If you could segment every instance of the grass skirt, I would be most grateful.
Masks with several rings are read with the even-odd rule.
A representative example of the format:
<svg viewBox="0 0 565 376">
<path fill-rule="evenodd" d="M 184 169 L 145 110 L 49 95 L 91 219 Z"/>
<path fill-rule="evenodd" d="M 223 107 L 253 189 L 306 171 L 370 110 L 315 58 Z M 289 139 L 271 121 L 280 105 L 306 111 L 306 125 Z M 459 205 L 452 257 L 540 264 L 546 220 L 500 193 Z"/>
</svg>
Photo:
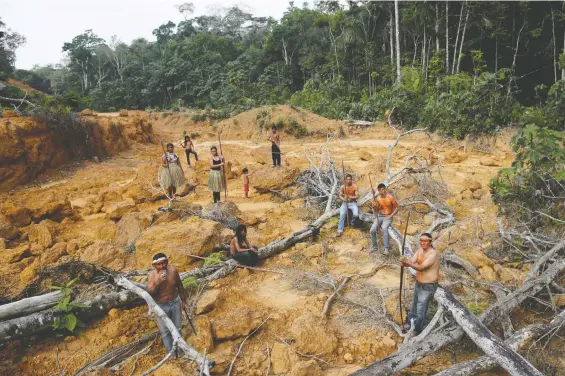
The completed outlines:
<svg viewBox="0 0 565 376">
<path fill-rule="evenodd" d="M 220 192 L 224 190 L 223 182 L 222 177 L 222 172 L 219 170 L 210 170 L 209 177 L 208 187 L 210 191 L 215 192 Z"/>
<path fill-rule="evenodd" d="M 162 189 L 166 189 L 170 187 L 174 187 L 177 188 L 181 186 L 185 183 L 185 177 L 183 172 L 179 166 L 175 163 L 170 163 L 168 167 L 164 166 L 161 166 L 161 170 L 159 176 L 159 183 Z"/>
</svg>

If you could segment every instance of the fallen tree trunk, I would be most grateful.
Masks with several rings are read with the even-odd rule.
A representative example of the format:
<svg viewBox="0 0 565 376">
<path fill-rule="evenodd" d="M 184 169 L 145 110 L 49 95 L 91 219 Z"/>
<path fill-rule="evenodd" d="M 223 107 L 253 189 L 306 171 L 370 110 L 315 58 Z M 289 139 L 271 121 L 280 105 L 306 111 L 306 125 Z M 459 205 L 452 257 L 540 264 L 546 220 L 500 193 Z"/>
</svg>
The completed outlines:
<svg viewBox="0 0 565 376">
<path fill-rule="evenodd" d="M 55 291 L 47 294 L 27 298 L 11 303 L 0 306 L 0 321 L 11 319 L 28 315 L 32 313 L 44 310 L 56 305 L 63 299 L 63 293 L 60 291 Z"/>
<path fill-rule="evenodd" d="M 450 311 L 455 320 L 473 342 L 482 350 L 513 376 L 542 376 L 544 375 L 540 372 L 518 353 L 496 336 L 471 312 L 460 302 L 456 299 L 454 295 L 440 286 L 435 292 L 434 297 L 436 301 Z"/>
<path fill-rule="evenodd" d="M 505 343 L 512 349 L 516 351 L 523 348 L 532 341 L 551 331 L 561 328 L 565 323 L 565 309 L 550 322 L 545 324 L 538 324 L 530 325 L 513 334 Z M 436 374 L 436 376 L 469 376 L 488 371 L 493 368 L 499 365 L 494 359 L 487 355 L 483 355 L 475 359 L 455 364 L 453 367 Z"/>
<path fill-rule="evenodd" d="M 178 348 L 184 352 L 186 356 L 195 361 L 198 365 L 201 372 L 208 376 L 210 375 L 209 368 L 214 366 L 214 361 L 207 360 L 194 349 L 185 342 L 175 325 L 154 300 L 148 292 L 135 285 L 130 281 L 122 276 L 117 282 L 118 285 L 130 291 L 144 299 L 149 307 L 150 311 L 154 313 L 157 319 L 166 326 L 172 336 L 173 342 L 177 344 Z"/>
<path fill-rule="evenodd" d="M 0 323 L 0 342 L 4 342 L 30 335 L 52 327 L 57 317 L 60 317 L 66 313 L 56 310 L 51 309 L 43 312 L 39 312 L 23 317 L 13 319 Z M 142 301 L 137 295 L 129 291 L 122 291 L 97 296 L 89 301 L 82 302 L 87 307 L 77 307 L 72 312 L 82 321 L 98 316 L 108 311 L 113 308 L 122 307 L 131 307 L 140 305 Z"/>
<path fill-rule="evenodd" d="M 465 332 L 454 323 L 444 329 L 431 333 L 428 337 L 417 342 L 408 344 L 402 347 L 398 352 L 376 362 L 371 364 L 365 368 L 355 372 L 351 375 L 363 376 L 376 375 L 391 375 L 401 370 L 410 366 L 419 360 L 438 351 L 445 346 L 460 341 Z M 546 269 L 539 277 L 528 281 L 523 284 L 515 291 L 499 301 L 494 305 L 490 307 L 480 316 L 480 320 L 486 325 L 490 325 L 497 319 L 509 314 L 514 309 L 530 296 L 534 295 L 551 283 L 558 274 L 565 269 L 565 260 L 559 260 Z"/>
</svg>

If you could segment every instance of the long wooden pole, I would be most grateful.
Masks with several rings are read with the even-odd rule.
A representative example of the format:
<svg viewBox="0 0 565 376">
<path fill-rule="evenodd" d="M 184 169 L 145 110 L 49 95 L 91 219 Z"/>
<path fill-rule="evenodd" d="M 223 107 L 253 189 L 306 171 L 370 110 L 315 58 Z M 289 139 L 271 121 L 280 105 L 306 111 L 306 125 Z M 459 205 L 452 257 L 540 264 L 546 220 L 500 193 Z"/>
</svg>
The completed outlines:
<svg viewBox="0 0 565 376">
<path fill-rule="evenodd" d="M 405 267 L 401 266 L 400 277 L 399 301 L 399 310 L 401 321 L 402 326 L 402 330 L 403 334 L 405 332 L 404 325 L 404 320 L 402 310 L 402 296 L 404 277 L 404 268 Z M 401 255 L 404 256 L 404 249 L 407 235 L 407 231 L 412 210 L 412 209 L 409 210 L 407 218 L 403 238 L 401 250 Z"/>
<path fill-rule="evenodd" d="M 346 220 L 348 227 L 350 224 L 349 216 L 348 199 L 346 187 L 346 177 L 343 159 L 342 160 L 342 167 L 344 186 L 344 192 L 346 207 Z"/>
<path fill-rule="evenodd" d="M 373 204 L 371 207 L 374 215 L 377 222 L 376 235 L 377 241 L 377 245 L 378 247 L 379 237 L 378 239 L 380 223 L 379 222 L 378 212 L 375 212 L 375 200 L 376 200 L 374 187 L 373 187 L 371 179 L 369 174 L 368 176 L 370 184 L 372 195 L 373 200 Z"/>
<path fill-rule="evenodd" d="M 220 150 L 220 154 L 222 161 L 223 164 L 224 162 L 224 165 L 221 166 L 222 180 L 224 187 L 224 199 L 226 199 L 228 194 L 227 186 L 227 182 L 225 168 L 225 159 L 224 159 L 222 146 L 221 142 L 220 131 L 218 131 L 218 139 Z"/>
<path fill-rule="evenodd" d="M 170 170 L 169 163 L 165 146 L 164 145 L 162 140 L 161 139 L 160 143 L 164 152 L 164 156 L 167 168 L 168 170 L 169 178 L 172 182 L 172 176 Z M 169 199 L 169 201 L 173 200 L 173 197 L 168 197 L 169 189 L 169 187 L 167 187 L 167 191 L 166 194 Z M 169 205 L 171 204 L 170 202 Z"/>
</svg>

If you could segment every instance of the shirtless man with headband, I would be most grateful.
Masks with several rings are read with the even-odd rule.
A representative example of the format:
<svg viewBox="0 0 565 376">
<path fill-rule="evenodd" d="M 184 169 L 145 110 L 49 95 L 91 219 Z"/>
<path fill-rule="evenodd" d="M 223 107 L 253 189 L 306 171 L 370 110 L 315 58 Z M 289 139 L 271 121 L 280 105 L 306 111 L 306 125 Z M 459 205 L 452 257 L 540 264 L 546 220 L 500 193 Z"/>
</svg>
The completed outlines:
<svg viewBox="0 0 565 376">
<path fill-rule="evenodd" d="M 148 290 L 159 306 L 171 320 L 180 332 L 182 325 L 182 315 L 181 306 L 186 309 L 186 298 L 187 296 L 178 272 L 175 267 L 168 265 L 168 260 L 166 255 L 162 253 L 158 253 L 153 256 L 152 264 L 155 269 L 150 272 L 148 278 Z M 173 344 L 172 335 L 164 324 L 158 319 L 158 326 L 160 330 L 163 343 L 169 352 L 172 350 Z M 176 358 L 176 353 L 172 355 Z"/>
<path fill-rule="evenodd" d="M 402 266 L 410 267 L 416 270 L 416 282 L 413 301 L 411 310 L 407 317 L 407 329 L 411 327 L 411 322 L 414 321 L 414 331 L 417 336 L 424 328 L 429 303 L 433 296 L 438 286 L 440 263 L 440 258 L 438 253 L 433 247 L 431 234 L 427 233 L 423 233 L 420 237 L 420 247 L 410 260 L 403 256 L 400 262 Z"/>
</svg>

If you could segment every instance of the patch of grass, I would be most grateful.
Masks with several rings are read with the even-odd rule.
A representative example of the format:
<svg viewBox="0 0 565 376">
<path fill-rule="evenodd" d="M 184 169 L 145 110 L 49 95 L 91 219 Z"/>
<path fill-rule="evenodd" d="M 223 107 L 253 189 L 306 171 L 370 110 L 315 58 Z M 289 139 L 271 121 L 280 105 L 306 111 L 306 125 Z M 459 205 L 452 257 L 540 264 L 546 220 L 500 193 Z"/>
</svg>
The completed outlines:
<svg viewBox="0 0 565 376">
<path fill-rule="evenodd" d="M 193 139 L 197 138 L 201 135 L 199 133 L 195 132 L 194 132 L 190 134 L 190 138 Z"/>
<path fill-rule="evenodd" d="M 194 276 L 187 278 L 182 281 L 184 289 L 192 289 L 197 287 L 197 280 L 195 276 Z"/>
<path fill-rule="evenodd" d="M 473 301 L 466 304 L 466 307 L 472 312 L 476 315 L 480 314 L 485 311 L 488 307 L 489 303 L 484 301 L 476 302 L 476 303 Z"/>
<path fill-rule="evenodd" d="M 202 266 L 203 267 L 207 267 L 220 264 L 223 262 L 221 258 L 222 254 L 221 252 L 216 252 L 218 253 L 213 253 L 206 257 Z"/>
</svg>

